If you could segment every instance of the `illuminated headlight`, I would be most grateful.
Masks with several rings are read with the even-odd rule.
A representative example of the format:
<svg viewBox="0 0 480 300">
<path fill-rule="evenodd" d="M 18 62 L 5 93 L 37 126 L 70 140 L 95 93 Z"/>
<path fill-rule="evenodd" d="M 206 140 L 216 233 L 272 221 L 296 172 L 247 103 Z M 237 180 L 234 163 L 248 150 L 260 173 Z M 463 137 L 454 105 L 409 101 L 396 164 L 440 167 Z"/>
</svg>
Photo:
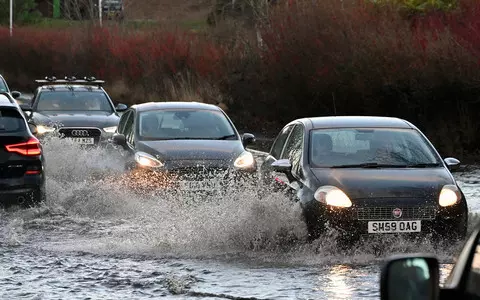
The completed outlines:
<svg viewBox="0 0 480 300">
<path fill-rule="evenodd" d="M 41 125 L 38 125 L 37 128 L 37 133 L 42 134 L 49 132 L 51 132 L 55 131 L 55 128 Z"/>
<path fill-rule="evenodd" d="M 164 164 L 154 157 L 144 152 L 138 152 L 136 153 L 135 154 L 135 160 L 140 166 L 144 167 L 157 168 L 162 167 L 165 165 Z"/>
<path fill-rule="evenodd" d="M 352 203 L 348 196 L 344 192 L 338 188 L 334 186 L 323 186 L 318 188 L 314 195 L 315 199 L 320 202 L 331 206 L 342 207 L 351 207 Z"/>
<path fill-rule="evenodd" d="M 445 185 L 442 189 L 439 196 L 439 205 L 443 207 L 450 206 L 455 204 L 461 199 L 461 195 L 459 190 L 456 185 Z"/>
<path fill-rule="evenodd" d="M 116 131 L 117 127 L 118 126 L 113 126 L 111 127 L 107 127 L 103 128 L 104 131 L 108 133 L 114 133 Z"/>
<path fill-rule="evenodd" d="M 241 169 L 245 169 L 253 167 L 255 163 L 255 160 L 252 154 L 253 153 L 247 152 L 249 151 L 244 151 L 241 155 L 237 157 L 237 158 L 234 162 L 234 166 L 237 168 Z"/>
</svg>

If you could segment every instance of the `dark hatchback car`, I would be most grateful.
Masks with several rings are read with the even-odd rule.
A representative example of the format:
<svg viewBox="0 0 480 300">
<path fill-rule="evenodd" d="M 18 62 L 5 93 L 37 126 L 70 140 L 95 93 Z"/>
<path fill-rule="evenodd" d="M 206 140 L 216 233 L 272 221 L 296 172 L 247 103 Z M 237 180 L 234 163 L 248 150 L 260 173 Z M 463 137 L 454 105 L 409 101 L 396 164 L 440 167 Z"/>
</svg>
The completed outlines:
<svg viewBox="0 0 480 300">
<path fill-rule="evenodd" d="M 248 175 L 256 172 L 257 168 L 256 162 L 251 152 L 247 151 L 245 147 L 255 141 L 254 135 L 246 133 L 241 136 L 230 119 L 222 109 L 214 105 L 192 102 L 151 102 L 131 106 L 122 116 L 117 131 L 113 137 L 113 142 L 123 147 L 126 152 L 125 163 L 127 170 L 153 171 L 157 174 L 152 177 L 164 175 L 176 182 L 174 186 L 179 188 L 183 191 L 210 191 L 220 188 L 220 183 L 212 177 L 222 174 Z"/>
<path fill-rule="evenodd" d="M 37 137 L 41 139 L 45 136 L 55 134 L 63 138 L 67 138 L 80 145 L 95 145 L 106 144 L 116 130 L 120 117 L 118 113 L 127 109 L 127 105 L 119 104 L 115 107 L 107 92 L 102 87 L 104 81 L 93 78 L 88 78 L 81 80 L 74 78 L 68 78 L 64 80 L 58 80 L 54 77 L 35 81 L 40 85 L 35 91 L 30 105 L 21 105 L 22 109 L 26 112 L 28 120 L 37 125 Z"/>
<path fill-rule="evenodd" d="M 13 204 L 19 204 L 25 206 L 29 206 L 37 204 L 45 200 L 45 188 L 44 159 L 41 144 L 34 135 L 36 129 L 34 125 L 28 124 L 24 116 L 9 93 L 0 93 L 0 205 L 7 206 Z"/>
<path fill-rule="evenodd" d="M 410 123 L 402 119 L 385 117 L 368 117 L 341 116 L 298 119 L 286 125 L 277 137 L 261 168 L 261 174 L 264 183 L 283 183 L 302 207 L 310 239 L 317 239 L 327 228 L 327 223 L 330 227 L 341 229 L 343 238 L 354 241 L 362 236 L 369 236 L 381 234 L 406 234 L 416 236 L 426 233 L 433 233 L 433 237 L 448 238 L 462 238 L 466 235 L 468 212 L 466 199 L 449 170 L 459 164 L 458 160 L 451 158 L 442 159 L 434 147 L 420 130 Z"/>
</svg>

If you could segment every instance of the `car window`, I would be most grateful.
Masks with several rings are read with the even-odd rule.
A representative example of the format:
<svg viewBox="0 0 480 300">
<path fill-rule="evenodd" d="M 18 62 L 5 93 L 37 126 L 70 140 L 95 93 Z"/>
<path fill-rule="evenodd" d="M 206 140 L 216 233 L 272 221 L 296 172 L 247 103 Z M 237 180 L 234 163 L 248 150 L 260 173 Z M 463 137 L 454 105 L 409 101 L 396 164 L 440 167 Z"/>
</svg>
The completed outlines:
<svg viewBox="0 0 480 300">
<path fill-rule="evenodd" d="M 126 122 L 124 129 L 124 134 L 126 138 L 127 143 L 134 145 L 134 114 L 132 113 L 130 113 Z"/>
<path fill-rule="evenodd" d="M 0 108 L 0 134 L 11 133 L 15 133 L 22 132 L 26 131 L 26 125 L 22 116 L 20 112 L 14 109 L 10 109 Z"/>
<path fill-rule="evenodd" d="M 188 139 L 239 139 L 229 121 L 222 112 L 213 110 L 195 109 L 181 110 L 157 110 L 141 112 L 139 115 L 138 130 L 140 139 L 149 140 Z"/>
<path fill-rule="evenodd" d="M 36 104 L 36 110 L 39 111 L 103 111 L 111 113 L 113 112 L 113 108 L 105 94 L 101 92 L 89 91 L 47 91 L 49 90 L 39 93 Z"/>
<path fill-rule="evenodd" d="M 119 121 L 118 129 L 118 133 L 124 133 L 124 129 L 126 124 L 126 122 L 128 118 L 132 112 L 130 109 L 129 111 L 127 111 L 123 114 L 122 115 Z"/>
<path fill-rule="evenodd" d="M 0 77 L 0 92 L 9 92 L 9 90 L 5 80 L 3 79 L 5 78 Z"/>
<path fill-rule="evenodd" d="M 334 129 L 320 129 L 312 130 L 309 137 L 309 162 L 314 167 L 329 167 L 341 165 L 373 163 L 399 165 L 422 164 L 439 164 L 440 160 L 432 148 L 420 133 L 413 129 L 379 128 L 371 129 L 373 128 L 336 128 Z"/>
<path fill-rule="evenodd" d="M 480 299 L 480 245 L 477 244 L 473 258 L 471 267 L 467 282 L 466 290 L 468 294 L 475 296 L 476 299 Z"/>
<path fill-rule="evenodd" d="M 293 127 L 294 126 L 290 125 L 283 128 L 283 129 L 278 135 L 271 148 L 270 153 L 274 158 L 278 159 L 280 156 L 284 146 L 287 138 Z"/>
<path fill-rule="evenodd" d="M 287 141 L 285 149 L 281 157 L 283 159 L 288 158 L 292 165 L 292 173 L 298 175 L 300 174 L 301 164 L 301 160 L 303 149 L 304 133 L 304 129 L 301 124 L 297 124 L 292 130 L 292 132 Z"/>
</svg>

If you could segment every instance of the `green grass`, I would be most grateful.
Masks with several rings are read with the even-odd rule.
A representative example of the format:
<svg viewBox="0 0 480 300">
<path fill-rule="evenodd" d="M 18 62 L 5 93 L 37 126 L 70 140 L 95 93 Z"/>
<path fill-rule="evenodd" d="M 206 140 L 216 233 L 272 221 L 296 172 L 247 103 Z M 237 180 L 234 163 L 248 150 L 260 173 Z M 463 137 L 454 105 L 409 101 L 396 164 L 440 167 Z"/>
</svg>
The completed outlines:
<svg viewBox="0 0 480 300">
<path fill-rule="evenodd" d="M 204 19 L 196 20 L 191 20 L 185 21 L 179 24 L 179 27 L 183 29 L 190 30 L 195 32 L 204 31 L 208 29 L 208 25 L 205 17 Z"/>
</svg>

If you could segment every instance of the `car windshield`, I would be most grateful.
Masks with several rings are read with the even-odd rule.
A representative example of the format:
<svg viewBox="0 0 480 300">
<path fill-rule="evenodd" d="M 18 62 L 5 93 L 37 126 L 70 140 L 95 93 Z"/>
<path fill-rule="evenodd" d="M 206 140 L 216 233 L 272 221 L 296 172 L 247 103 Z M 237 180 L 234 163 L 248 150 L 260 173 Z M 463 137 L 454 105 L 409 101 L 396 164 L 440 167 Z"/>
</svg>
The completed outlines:
<svg viewBox="0 0 480 300">
<path fill-rule="evenodd" d="M 42 91 L 39 95 L 36 109 L 39 111 L 96 111 L 113 112 L 113 109 L 108 99 L 105 94 L 101 92 L 77 91 Z"/>
<path fill-rule="evenodd" d="M 411 129 L 381 128 L 367 128 L 363 129 L 353 128 L 339 128 L 337 129 L 320 129 L 312 130 L 310 136 L 310 143 L 309 160 L 312 167 L 361 167 L 390 166 L 394 167 L 411 166 L 422 166 L 424 167 L 441 165 L 438 156 L 427 142 L 425 138 L 415 130 Z"/>
<path fill-rule="evenodd" d="M 139 138 L 145 140 L 159 140 L 182 139 L 238 139 L 238 138 L 231 124 L 222 112 L 213 110 L 193 109 L 183 110 L 157 110 L 140 113 L 138 125 Z"/>
<path fill-rule="evenodd" d="M 0 135 L 3 133 L 13 133 L 22 132 L 26 130 L 26 126 L 24 120 L 19 112 L 13 109 L 0 109 Z"/>
</svg>

